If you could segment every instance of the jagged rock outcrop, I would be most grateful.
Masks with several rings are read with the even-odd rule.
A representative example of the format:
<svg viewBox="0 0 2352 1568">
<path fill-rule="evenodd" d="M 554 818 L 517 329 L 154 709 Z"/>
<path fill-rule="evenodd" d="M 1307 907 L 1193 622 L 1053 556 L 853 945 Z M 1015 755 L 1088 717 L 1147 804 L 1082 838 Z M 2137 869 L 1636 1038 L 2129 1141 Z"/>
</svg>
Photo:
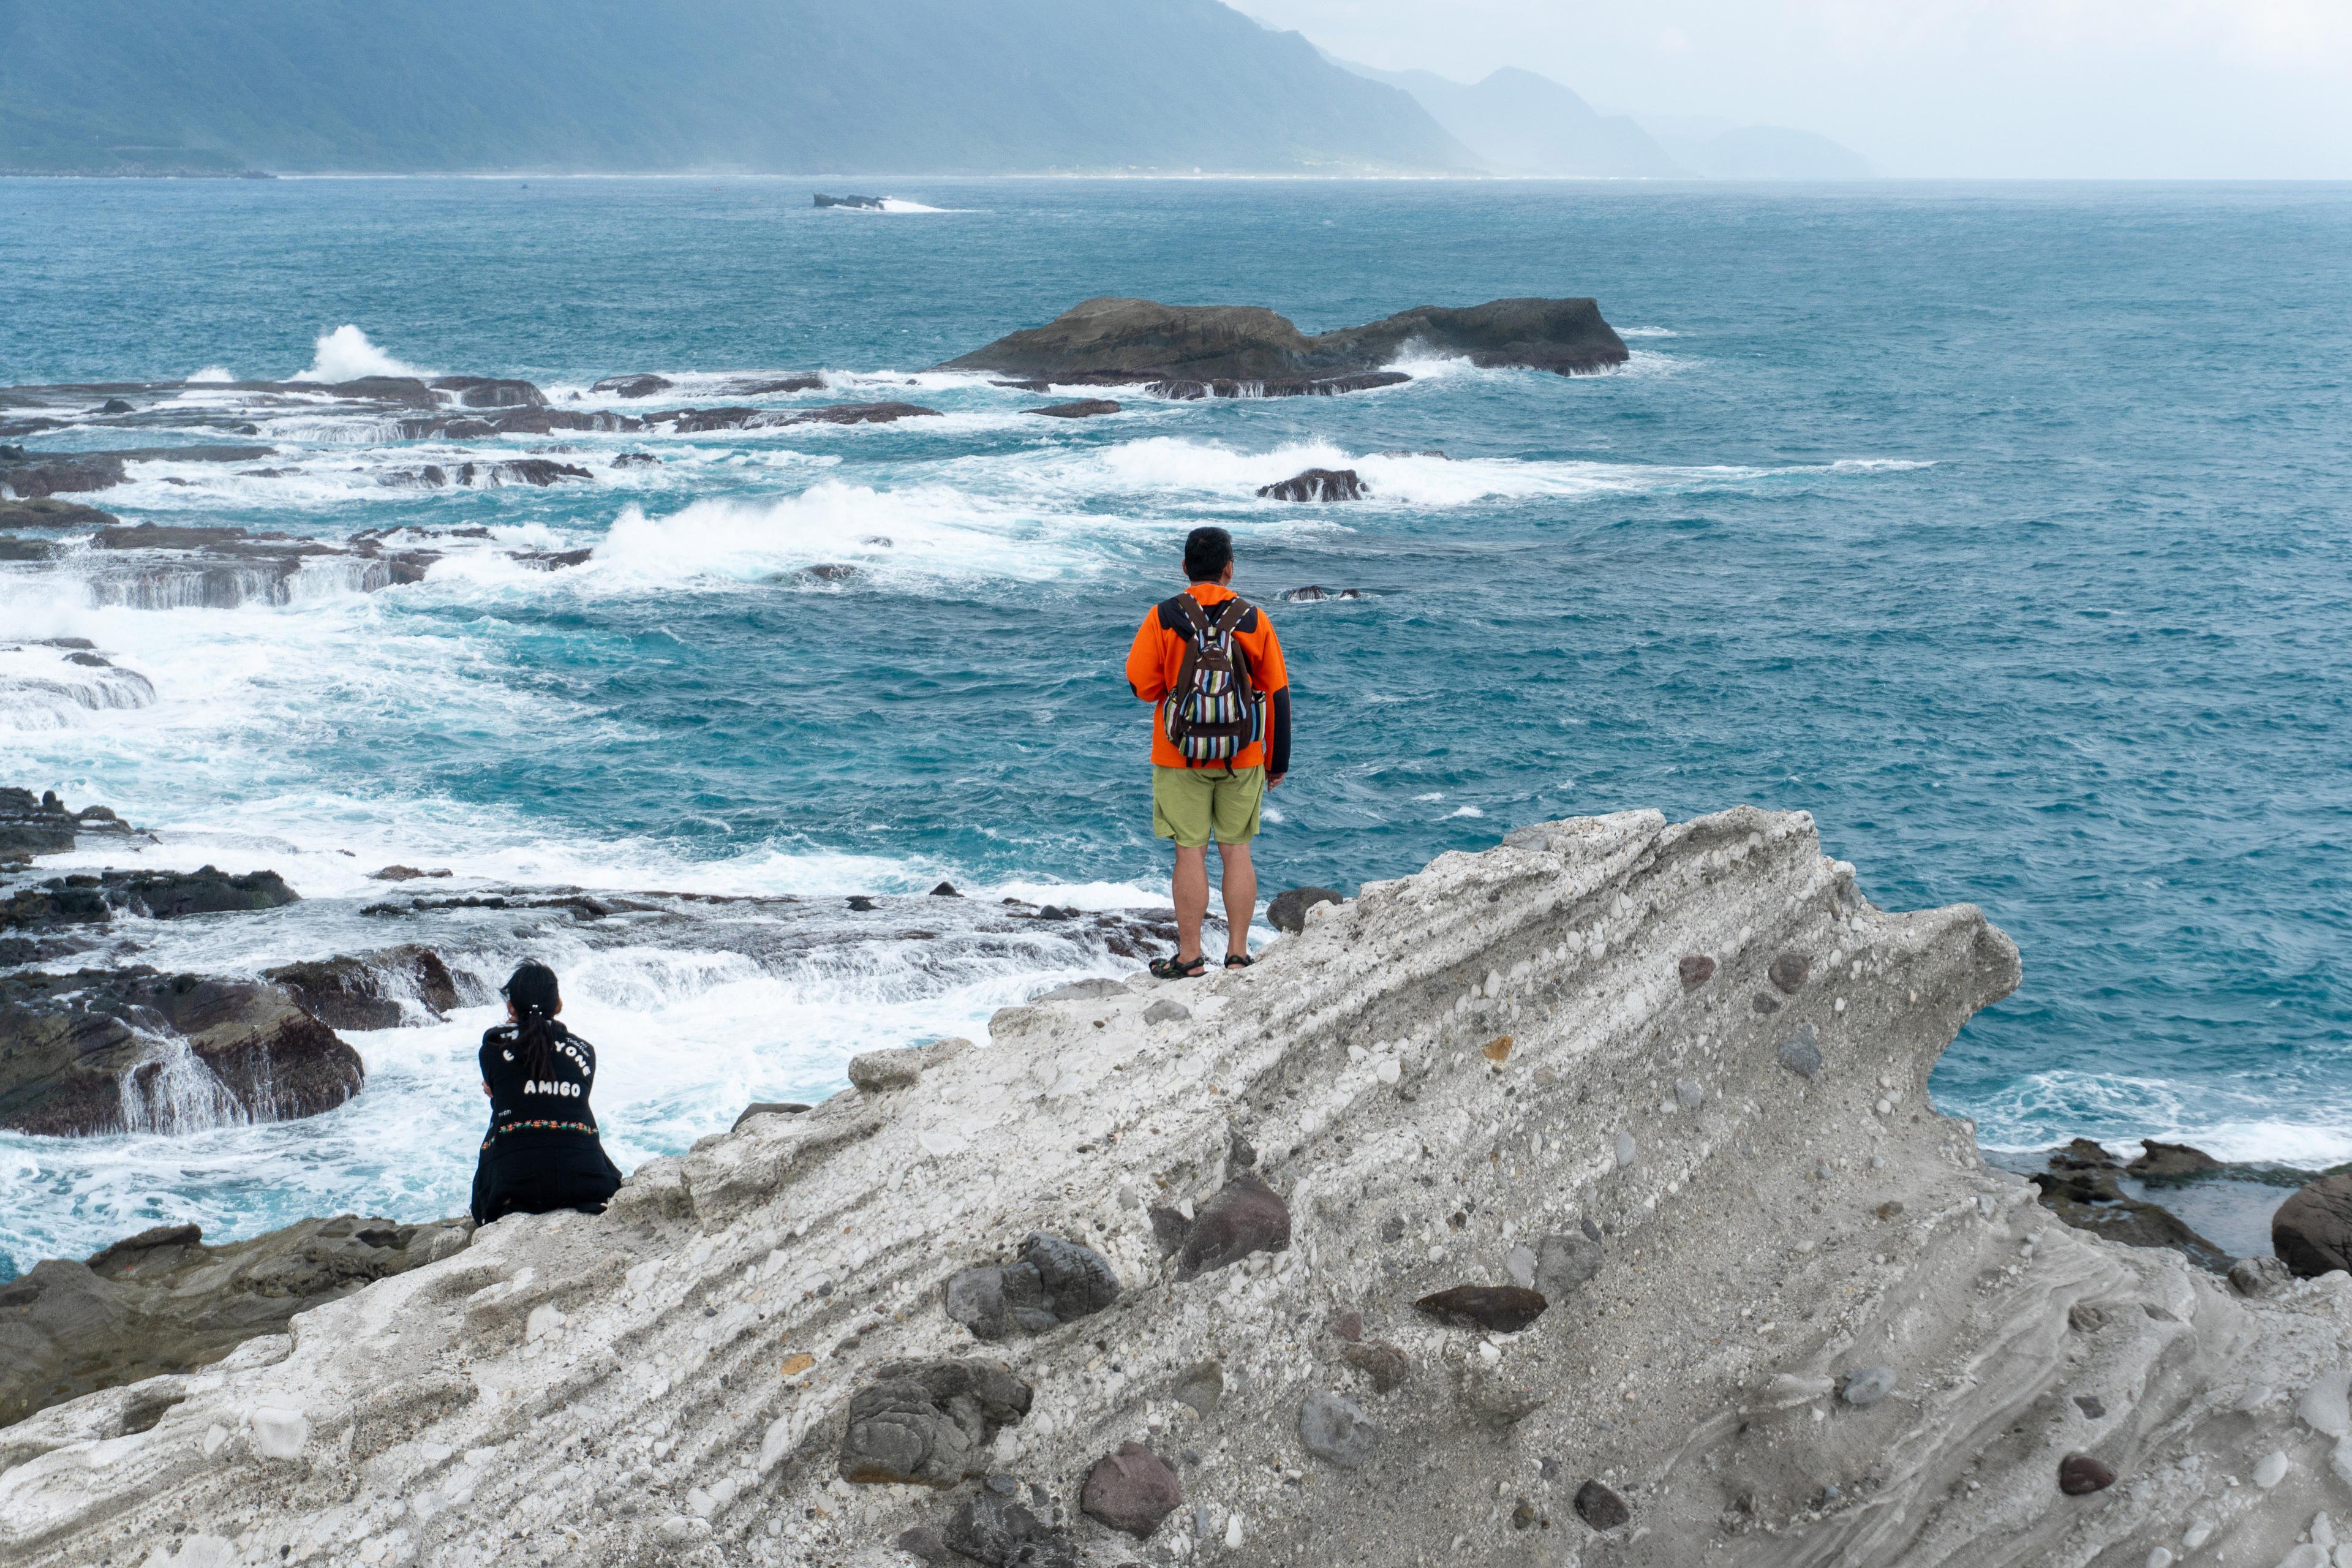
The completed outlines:
<svg viewBox="0 0 2352 1568">
<path fill-rule="evenodd" d="M 1625 345 L 1590 299 L 1505 299 L 1466 308 L 1423 306 L 1362 326 L 1308 335 L 1272 310 L 1244 306 L 1171 306 L 1139 299 L 1103 297 L 1083 301 L 1044 326 L 1020 331 L 951 361 L 942 368 L 1001 373 L 1050 384 L 1169 384 L 1158 395 L 1176 397 L 1276 395 L 1361 390 L 1410 379 L 1384 368 L 1409 351 L 1466 357 L 1481 366 L 1516 366 L 1573 374 L 1602 370 L 1627 361 Z"/>
<path fill-rule="evenodd" d="M 61 1405 L 7 1429 L 0 1458 L 0 1552 L 28 1568 L 79 1566 L 166 1532 L 225 1563 L 903 1564 L 891 1542 L 1108 1567 L 1134 1561 L 1637 1565 L 1838 1563 L 1885 1568 L 2135 1564 L 2193 1541 L 2230 1563 L 2278 1563 L 2322 1508 L 2341 1509 L 2352 1281 L 2336 1276 L 2247 1299 L 2169 1250 L 2116 1247 L 2063 1226 L 1927 1102 L 1935 1058 L 1969 1016 L 2018 984 L 2016 949 L 1972 907 L 1898 915 L 1874 908 L 1803 816 L 1739 809 L 1676 826 L 1650 812 L 1537 826 L 1330 908 L 1247 969 L 1167 985 L 1146 979 L 1000 1011 L 986 1046 L 943 1054 L 889 1088 L 850 1090 L 802 1115 L 762 1115 L 635 1172 L 604 1215 L 512 1216 L 478 1233 L 467 1251 L 311 1310 L 282 1339 L 165 1391 L 178 1401 L 133 1434 L 104 1396 Z M 1118 1279 L 1115 1306 L 981 1350 L 943 1308 L 947 1279 L 1030 1230 L 1084 1243 Z M 1215 1196 L 1256 1184 L 1281 1205 L 1288 1245 L 1194 1271 L 1161 1247 L 1156 1210 L 1199 1228 Z M 1168 1460 L 1185 1500 L 1145 1545 L 1071 1505 L 1102 1458 L 1131 1443 Z M 1547 1303 L 1524 1327 L 1462 1327 L 1413 1303 L 1467 1284 L 1487 1308 L 1529 1307 L 1505 1280 Z M 1795 991 L 1769 977 L 1783 955 L 1807 960 Z"/>
<path fill-rule="evenodd" d="M 0 786 L 0 860 L 73 851 L 82 835 L 99 835 L 101 842 L 129 842 L 133 831 L 111 809 L 99 805 L 72 809 L 53 791 L 44 791 L 37 798 L 29 789 Z M 47 639 L 44 646 L 62 647 L 70 655 L 93 652 L 86 638 Z"/>
<path fill-rule="evenodd" d="M 777 410 L 741 406 L 672 410 L 646 416 L 646 425 L 669 425 L 675 433 L 683 435 L 737 429 L 782 428 L 814 424 L 855 425 L 892 423 L 905 418 L 940 416 L 940 410 L 903 402 L 882 402 L 867 404 L 835 405 L 814 408 Z"/>
<path fill-rule="evenodd" d="M 28 1455 L 13 1447 L 6 1427 L 39 1409 L 101 1389 L 140 1384 L 137 1393 L 102 1402 L 107 1420 L 126 1433 L 147 1430 L 180 1397 L 185 1383 L 173 1376 L 212 1364 L 256 1336 L 278 1334 L 291 1317 L 372 1281 L 455 1254 L 471 1231 L 470 1220 L 416 1225 L 344 1215 L 304 1221 L 242 1242 L 207 1245 L 194 1224 L 160 1226 L 116 1243 L 85 1261 L 50 1259 L 0 1288 L 0 1469 Z"/>
<path fill-rule="evenodd" d="M 359 1090 L 364 1076 L 360 1057 L 278 984 L 163 973 L 138 967 L 61 973 L 30 971 L 0 976 L 0 1128 L 47 1136 L 86 1136 L 123 1131 L 184 1132 L 238 1122 L 293 1120 L 333 1109 Z"/>
<path fill-rule="evenodd" d="M 459 1004 L 456 982 L 443 959 L 432 950 L 411 944 L 362 955 L 288 964 L 266 972 L 265 978 L 286 987 L 296 1002 L 333 1029 L 372 1030 L 398 1026 L 409 1016 L 406 1004 L 413 1004 L 429 1016 L 437 1018 Z"/>
<path fill-rule="evenodd" d="M 1369 492 L 1354 469 L 1310 468 L 1284 480 L 1259 487 L 1255 493 L 1261 499 L 1271 499 L 1292 502 L 1331 502 L 1363 499 Z"/>
</svg>

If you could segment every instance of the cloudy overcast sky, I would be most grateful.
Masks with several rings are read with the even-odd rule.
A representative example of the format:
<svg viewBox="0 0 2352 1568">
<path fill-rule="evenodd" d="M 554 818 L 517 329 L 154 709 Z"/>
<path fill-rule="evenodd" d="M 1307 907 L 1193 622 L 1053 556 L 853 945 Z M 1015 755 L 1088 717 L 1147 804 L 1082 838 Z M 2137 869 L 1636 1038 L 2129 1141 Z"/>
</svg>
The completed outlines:
<svg viewBox="0 0 2352 1568">
<path fill-rule="evenodd" d="M 1333 54 L 1384 68 L 1426 68 L 1467 81 L 1506 64 L 1556 77 L 1604 110 L 1718 118 L 1814 130 L 1855 148 L 1889 174 L 2028 177 L 2352 178 L 2352 0 L 1232 0 L 1271 26 L 1297 29 Z"/>
</svg>

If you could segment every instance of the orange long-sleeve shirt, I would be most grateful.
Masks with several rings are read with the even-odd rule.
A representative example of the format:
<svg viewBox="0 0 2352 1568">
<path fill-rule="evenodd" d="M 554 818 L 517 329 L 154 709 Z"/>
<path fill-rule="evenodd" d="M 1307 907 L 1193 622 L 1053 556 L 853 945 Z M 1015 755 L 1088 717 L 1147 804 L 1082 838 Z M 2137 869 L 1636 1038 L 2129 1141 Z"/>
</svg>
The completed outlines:
<svg viewBox="0 0 2352 1568">
<path fill-rule="evenodd" d="M 1288 770 L 1291 738 L 1291 716 L 1287 675 L 1281 647 L 1269 619 L 1260 608 L 1252 605 L 1234 635 L 1247 662 L 1250 687 L 1267 697 L 1269 710 L 1265 741 L 1251 742 L 1232 762 L 1235 770 L 1265 764 L 1269 777 L 1279 777 Z M 1141 623 L 1126 662 L 1126 675 L 1138 699 L 1155 705 L 1152 759 L 1159 767 L 1192 766 L 1168 738 L 1156 707 L 1172 691 L 1192 635 L 1175 599 L 1155 605 Z M 1186 592 L 1203 607 L 1212 611 L 1237 595 L 1219 584 L 1194 582 Z"/>
</svg>

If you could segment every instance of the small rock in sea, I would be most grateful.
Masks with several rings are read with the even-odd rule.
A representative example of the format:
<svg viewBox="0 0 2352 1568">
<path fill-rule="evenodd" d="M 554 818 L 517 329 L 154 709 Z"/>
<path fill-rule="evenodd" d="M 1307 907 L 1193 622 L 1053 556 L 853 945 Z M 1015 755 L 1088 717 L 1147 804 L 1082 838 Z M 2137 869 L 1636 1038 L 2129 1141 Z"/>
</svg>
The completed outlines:
<svg viewBox="0 0 2352 1568">
<path fill-rule="evenodd" d="M 2068 1310 L 2068 1326 L 2076 1331 L 2092 1332 L 2105 1326 L 2108 1314 L 2101 1308 L 2089 1302 L 2077 1302 Z"/>
<path fill-rule="evenodd" d="M 1332 889 L 1317 887 L 1291 889 L 1278 895 L 1268 904 L 1266 919 L 1278 931 L 1295 935 L 1303 931 L 1307 910 L 1318 904 L 1345 902 L 1342 895 Z"/>
<path fill-rule="evenodd" d="M 1330 590 L 1318 585 L 1310 584 L 1285 591 L 1280 596 L 1286 603 L 1310 603 L 1332 600 L 1344 601 L 1359 601 L 1366 596 L 1361 590 L 1351 588 Z"/>
<path fill-rule="evenodd" d="M 1620 1528 L 1631 1521 L 1631 1510 L 1626 1500 L 1612 1488 L 1597 1479 L 1590 1479 L 1580 1486 L 1574 1499 L 1575 1510 L 1587 1525 L 1597 1531 L 1605 1531 Z"/>
<path fill-rule="evenodd" d="M 2083 1496 L 2105 1489 L 2115 1482 L 2117 1474 L 2108 1466 L 2093 1456 L 2074 1452 L 2062 1458 L 2058 1473 L 2058 1485 L 2063 1493 L 2071 1496 Z"/>
<path fill-rule="evenodd" d="M 1759 992 L 1754 995 L 1752 1003 L 1753 1011 L 1759 1015 L 1769 1015 L 1776 1013 L 1781 1009 L 1781 1002 L 1769 994 Z"/>
<path fill-rule="evenodd" d="M 1599 1274 L 1605 1256 L 1597 1241 L 1588 1236 L 1547 1235 L 1538 1241 L 1533 1288 L 1549 1301 L 1559 1300 Z"/>
<path fill-rule="evenodd" d="M 2352 1268 L 2352 1172 L 2322 1177 L 2307 1184 L 2288 1197 L 2273 1216 L 2273 1244 L 2276 1256 L 2294 1275 L 2311 1279 L 2339 1269 Z"/>
<path fill-rule="evenodd" d="M 1364 1327 L 1360 1312 L 1349 1311 L 1339 1316 L 1332 1324 L 1332 1331 L 1339 1339 L 1349 1343 L 1358 1343 L 1363 1340 Z"/>
<path fill-rule="evenodd" d="M 391 865 L 370 874 L 370 879 L 391 881 L 403 881 L 424 879 L 447 879 L 453 874 L 448 868 L 422 869 L 404 865 Z"/>
<path fill-rule="evenodd" d="M 1341 1360 L 1367 1375 L 1377 1393 L 1386 1394 L 1400 1386 L 1411 1373 L 1410 1357 L 1400 1347 L 1383 1342 L 1344 1344 L 1341 1352 Z"/>
<path fill-rule="evenodd" d="M 1257 498 L 1296 502 L 1328 502 L 1362 499 L 1368 491 L 1359 475 L 1352 469 L 1310 468 L 1285 480 L 1260 487 L 1256 492 Z"/>
<path fill-rule="evenodd" d="M 1517 1332 L 1528 1327 L 1548 1308 L 1546 1298 L 1534 1289 L 1510 1286 L 1458 1286 L 1421 1297 L 1414 1304 L 1417 1310 L 1442 1321 L 1471 1324 L 1495 1332 Z"/>
<path fill-rule="evenodd" d="M 847 906 L 851 910 L 860 912 L 871 912 L 877 909 L 877 904 L 872 897 L 861 895 L 847 898 Z"/>
<path fill-rule="evenodd" d="M 932 889 L 929 896 L 949 898 L 957 898 L 961 896 L 950 882 L 944 880 Z"/>
<path fill-rule="evenodd" d="M 2223 1163 L 2192 1146 L 2150 1140 L 2145 1142 L 2143 1153 L 2124 1167 L 2127 1173 L 2145 1178 L 2163 1178 L 2192 1175 L 2221 1168 Z"/>
<path fill-rule="evenodd" d="M 1225 1388 L 1221 1364 L 1213 1359 L 1194 1363 L 1181 1374 L 1174 1386 L 1175 1400 L 1192 1409 L 1196 1415 L 1206 1417 L 1217 1408 Z"/>
<path fill-rule="evenodd" d="M 1781 1042 L 1778 1049 L 1778 1059 L 1784 1068 L 1810 1080 L 1819 1079 L 1824 1068 L 1814 1026 L 1809 1024 Z"/>
<path fill-rule="evenodd" d="M 1245 1170 L 1238 1173 L 1200 1207 L 1178 1254 L 1177 1279 L 1185 1280 L 1227 1267 L 1255 1253 L 1286 1251 L 1290 1244 L 1290 1215 L 1286 1203 L 1253 1171 Z"/>
<path fill-rule="evenodd" d="M 1077 911 L 1059 906 L 1048 904 L 1040 907 L 1034 918 L 1042 921 L 1060 921 L 1076 918 Z"/>
<path fill-rule="evenodd" d="M 119 397 L 113 397 L 106 400 L 101 405 L 100 412 L 105 415 L 120 415 L 132 412 L 132 405 L 125 400 Z"/>
<path fill-rule="evenodd" d="M 1096 1463 L 1081 1486 L 1080 1510 L 1108 1528 L 1147 1540 L 1184 1500 L 1181 1485 L 1173 1470 L 1150 1449 L 1130 1440 Z"/>
<path fill-rule="evenodd" d="M 1784 994 L 1792 994 L 1802 987 L 1810 974 L 1811 960 L 1803 955 L 1793 952 L 1783 952 L 1773 959 L 1767 973 L 1772 984 Z"/>
<path fill-rule="evenodd" d="M 1192 1016 L 1189 1008 L 1178 1002 L 1163 998 L 1153 1003 L 1144 1010 L 1143 1018 L 1146 1025 L 1189 1022 Z"/>
<path fill-rule="evenodd" d="M 1717 967 L 1716 961 L 1710 956 L 1703 954 L 1690 954 L 1680 958 L 1678 967 L 1681 982 L 1685 988 L 1694 988 L 1704 984 L 1713 976 Z"/>
<path fill-rule="evenodd" d="M 893 1546 L 933 1568 L 953 1568 L 961 1560 L 948 1546 L 940 1530 L 928 1526 L 919 1526 L 904 1531 L 893 1540 Z"/>
<path fill-rule="evenodd" d="M 1047 1522 L 1022 1502 L 987 1489 L 975 1493 L 956 1510 L 943 1533 L 946 1543 L 955 1552 L 992 1568 L 1078 1568 L 1079 1560 L 1067 1530 Z"/>
<path fill-rule="evenodd" d="M 1121 405 L 1114 401 L 1100 399 L 1082 399 L 1053 405 L 1032 408 L 1023 411 L 1032 415 L 1069 419 L 1076 419 L 1116 414 L 1121 411 Z"/>
<path fill-rule="evenodd" d="M 1531 1248 L 1522 1244 L 1513 1247 L 1505 1258 L 1504 1270 L 1513 1284 L 1523 1289 L 1535 1289 L 1538 1255 Z"/>
<path fill-rule="evenodd" d="M 1842 1396 L 1848 1405 L 1857 1407 L 1868 1407 L 1883 1400 L 1896 1386 L 1896 1373 L 1890 1367 L 1879 1365 L 1862 1369 L 1848 1375 L 1841 1391 Z"/>
<path fill-rule="evenodd" d="M 1359 1405 L 1342 1395 L 1320 1390 L 1308 1394 L 1299 1409 L 1298 1428 L 1302 1444 L 1311 1454 L 1342 1468 L 1358 1468 L 1371 1458 L 1384 1436 Z"/>
<path fill-rule="evenodd" d="M 1032 1403 L 1031 1388 L 1000 1363 L 940 1358 L 928 1361 L 885 1361 L 850 1397 L 838 1461 L 840 1479 L 854 1483 L 921 1484 L 943 1488 L 984 1473 L 997 1429 L 1024 1417 Z"/>
<path fill-rule="evenodd" d="M 614 469 L 623 469 L 660 466 L 663 460 L 654 454 L 643 452 L 625 452 L 616 455 L 610 465 Z"/>
<path fill-rule="evenodd" d="M 1675 1081 L 1675 1091 L 1677 1103 L 1683 1110 L 1696 1110 L 1703 1107 L 1706 1098 L 1706 1089 L 1697 1080 L 1690 1079 L 1680 1079 Z"/>
<path fill-rule="evenodd" d="M 2231 1264 L 2228 1275 L 2231 1285 L 2242 1296 L 2265 1299 L 2292 1285 L 2294 1275 L 2288 1265 L 2277 1257 L 2250 1257 L 2239 1258 Z"/>
<path fill-rule="evenodd" d="M 2103 1401 L 2095 1395 L 2074 1395 L 2074 1402 L 2086 1417 L 2096 1420 L 2105 1416 L 2105 1409 Z"/>
</svg>

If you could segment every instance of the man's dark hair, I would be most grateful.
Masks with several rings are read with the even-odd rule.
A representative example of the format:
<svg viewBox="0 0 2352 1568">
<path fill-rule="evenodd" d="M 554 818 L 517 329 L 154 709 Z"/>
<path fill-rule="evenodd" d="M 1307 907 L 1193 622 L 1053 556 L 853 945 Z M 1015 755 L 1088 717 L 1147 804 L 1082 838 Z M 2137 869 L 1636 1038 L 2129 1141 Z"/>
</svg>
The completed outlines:
<svg viewBox="0 0 2352 1568">
<path fill-rule="evenodd" d="M 1191 531 L 1185 544 L 1184 565 L 1189 580 L 1195 582 L 1213 582 L 1220 578 L 1234 558 L 1232 536 L 1224 528 L 1203 525 Z"/>
</svg>

